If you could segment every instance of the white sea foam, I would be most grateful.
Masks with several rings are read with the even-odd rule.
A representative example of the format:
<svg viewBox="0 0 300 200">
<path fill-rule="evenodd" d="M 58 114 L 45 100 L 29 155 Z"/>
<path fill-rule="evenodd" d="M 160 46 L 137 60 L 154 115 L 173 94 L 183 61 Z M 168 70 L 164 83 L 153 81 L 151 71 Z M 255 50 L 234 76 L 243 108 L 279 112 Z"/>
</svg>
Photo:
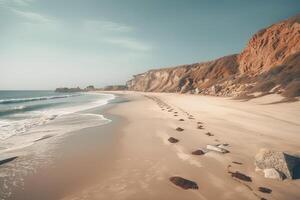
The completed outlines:
<svg viewBox="0 0 300 200">
<path fill-rule="evenodd" d="M 32 111 L 24 113 L 18 113 L 13 116 L 24 118 L 16 120 L 6 119 L 0 121 L 0 148 L 1 148 L 0 152 L 10 151 L 14 149 L 26 146 L 33 144 L 33 141 L 37 140 L 46 135 L 50 133 L 54 135 L 59 135 L 84 128 L 95 126 L 103 124 L 110 122 L 110 121 L 99 114 L 81 113 L 79 111 L 83 111 L 107 104 L 111 100 L 115 98 L 115 95 L 105 94 L 101 94 L 101 98 L 93 102 L 88 103 L 84 103 L 80 105 L 69 107 L 64 107 L 52 109 L 36 111 Z"/>
<path fill-rule="evenodd" d="M 47 100 L 52 99 L 66 98 L 74 96 L 76 96 L 79 94 L 74 94 L 70 95 L 65 95 L 49 96 L 36 97 L 28 98 L 20 98 L 4 99 L 0 99 L 0 104 L 4 104 L 17 103 L 33 101 Z"/>
</svg>

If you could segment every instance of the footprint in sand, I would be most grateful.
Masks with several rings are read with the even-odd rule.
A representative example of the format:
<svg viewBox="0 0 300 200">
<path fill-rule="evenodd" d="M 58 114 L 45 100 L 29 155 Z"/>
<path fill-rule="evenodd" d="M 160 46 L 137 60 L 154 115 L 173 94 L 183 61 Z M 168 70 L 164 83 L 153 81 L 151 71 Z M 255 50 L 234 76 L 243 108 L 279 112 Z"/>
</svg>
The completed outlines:
<svg viewBox="0 0 300 200">
<path fill-rule="evenodd" d="M 215 135 L 209 132 L 208 132 L 204 134 L 208 135 L 206 136 L 213 136 Z"/>
<path fill-rule="evenodd" d="M 185 130 L 184 129 L 180 127 L 177 127 L 176 130 L 177 131 L 181 132 Z"/>
<path fill-rule="evenodd" d="M 198 124 L 197 129 L 204 129 L 203 125 L 199 125 Z"/>
<path fill-rule="evenodd" d="M 179 142 L 179 140 L 173 137 L 171 137 L 167 140 L 171 143 L 175 143 Z"/>
</svg>

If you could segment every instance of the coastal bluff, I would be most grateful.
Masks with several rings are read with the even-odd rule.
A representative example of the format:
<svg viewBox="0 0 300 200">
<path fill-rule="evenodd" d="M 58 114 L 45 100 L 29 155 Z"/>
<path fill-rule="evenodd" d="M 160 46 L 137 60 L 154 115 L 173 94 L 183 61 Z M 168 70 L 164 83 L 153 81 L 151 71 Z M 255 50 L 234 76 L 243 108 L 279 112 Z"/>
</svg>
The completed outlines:
<svg viewBox="0 0 300 200">
<path fill-rule="evenodd" d="M 127 86 L 129 90 L 149 92 L 170 92 L 202 94 L 217 96 L 226 96 L 247 98 L 261 96 L 266 94 L 275 93 L 280 94 L 288 98 L 292 98 L 300 96 L 300 13 L 298 15 L 272 25 L 257 32 L 249 41 L 245 48 L 241 53 L 222 57 L 212 61 L 184 65 L 159 69 L 155 69 L 133 76 L 133 79 L 127 81 Z"/>
</svg>

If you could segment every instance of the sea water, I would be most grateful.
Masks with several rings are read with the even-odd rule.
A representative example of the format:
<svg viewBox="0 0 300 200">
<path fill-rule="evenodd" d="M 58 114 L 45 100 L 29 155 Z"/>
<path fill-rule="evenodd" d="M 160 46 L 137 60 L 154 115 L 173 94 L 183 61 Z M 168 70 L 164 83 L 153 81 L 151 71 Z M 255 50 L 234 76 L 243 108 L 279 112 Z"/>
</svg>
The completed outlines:
<svg viewBox="0 0 300 200">
<path fill-rule="evenodd" d="M 59 136 L 69 132 L 88 127 L 91 127 L 107 123 L 111 120 L 105 118 L 100 114 L 95 114 L 83 111 L 96 107 L 105 105 L 114 98 L 115 95 L 95 93 L 58 93 L 51 91 L 0 91 L 0 154 L 12 150 L 32 145 L 34 142 L 47 137 Z"/>
</svg>

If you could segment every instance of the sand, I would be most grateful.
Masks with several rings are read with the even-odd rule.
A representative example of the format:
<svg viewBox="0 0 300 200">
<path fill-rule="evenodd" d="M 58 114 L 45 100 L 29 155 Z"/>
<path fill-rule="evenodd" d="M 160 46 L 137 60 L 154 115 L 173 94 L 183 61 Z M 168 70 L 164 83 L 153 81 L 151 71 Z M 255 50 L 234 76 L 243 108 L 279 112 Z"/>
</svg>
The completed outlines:
<svg viewBox="0 0 300 200">
<path fill-rule="evenodd" d="M 103 176 L 96 182 L 74 192 L 65 195 L 64 200 L 75 199 L 168 199 L 257 199 L 300 199 L 300 180 L 287 180 L 281 181 L 265 179 L 262 172 L 255 172 L 254 157 L 260 148 L 267 148 L 295 153 L 300 153 L 300 102 L 269 104 L 280 100 L 279 96 L 273 95 L 244 102 L 227 98 L 192 95 L 156 93 L 115 92 L 130 100 L 114 106 L 107 112 L 127 120 L 119 129 L 118 139 L 115 145 L 116 152 L 113 157 L 114 164 L 104 171 L 99 171 Z M 199 189 L 195 190 L 191 189 L 185 190 L 168 181 L 171 176 L 179 176 L 197 183 Z M 214 152 L 208 152 L 203 155 L 192 155 L 191 153 L 198 149 L 203 149 L 209 144 L 224 144 L 229 146 L 223 146 L 230 152 L 225 154 Z M 232 176 L 228 171 L 234 172 L 238 171 L 251 178 L 252 182 L 240 181 Z M 266 187 L 272 190 L 271 194 L 266 194 L 259 191 L 258 187 Z M 171 137 L 178 139 L 178 143 L 171 143 L 167 140 Z M 179 127 L 184 130 L 175 130 Z"/>
</svg>

